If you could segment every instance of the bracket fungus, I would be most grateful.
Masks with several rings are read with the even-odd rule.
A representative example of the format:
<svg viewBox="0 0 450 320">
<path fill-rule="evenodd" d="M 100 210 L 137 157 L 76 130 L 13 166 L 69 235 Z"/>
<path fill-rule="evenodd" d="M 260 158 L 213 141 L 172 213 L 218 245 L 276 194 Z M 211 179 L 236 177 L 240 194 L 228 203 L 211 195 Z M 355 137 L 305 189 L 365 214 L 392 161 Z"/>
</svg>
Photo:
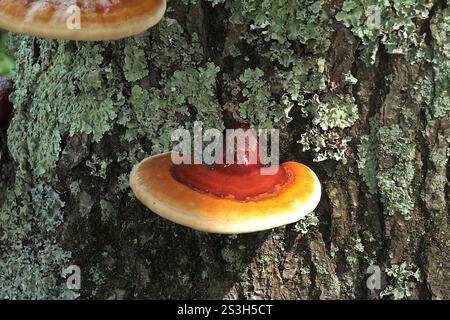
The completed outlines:
<svg viewBox="0 0 450 320">
<path fill-rule="evenodd" d="M 111 40 L 120 39 L 140 33 L 157 24 L 164 15 L 166 8 L 166 0 L 76 0 L 72 1 L 66 0 L 0 0 L 0 28 L 19 33 L 53 39 L 90 41 Z"/>
<path fill-rule="evenodd" d="M 9 95 L 11 94 L 13 90 L 13 86 L 12 82 L 8 79 L 3 77 L 0 77 L 0 128 L 5 127 L 8 121 L 8 118 L 12 108 L 11 103 L 9 100 Z"/>
<path fill-rule="evenodd" d="M 295 162 L 287 162 L 277 166 L 276 174 L 268 175 L 262 175 L 260 170 L 262 166 L 258 158 L 258 164 L 216 164 L 209 166 L 202 164 L 173 164 L 171 152 L 147 158 L 133 168 L 130 178 L 130 185 L 137 198 L 145 205 L 160 216 L 177 223 L 197 230 L 214 233 L 233 234 L 255 232 L 269 229 L 298 221 L 314 210 L 320 201 L 321 193 L 321 185 L 315 173 L 305 165 Z"/>
</svg>

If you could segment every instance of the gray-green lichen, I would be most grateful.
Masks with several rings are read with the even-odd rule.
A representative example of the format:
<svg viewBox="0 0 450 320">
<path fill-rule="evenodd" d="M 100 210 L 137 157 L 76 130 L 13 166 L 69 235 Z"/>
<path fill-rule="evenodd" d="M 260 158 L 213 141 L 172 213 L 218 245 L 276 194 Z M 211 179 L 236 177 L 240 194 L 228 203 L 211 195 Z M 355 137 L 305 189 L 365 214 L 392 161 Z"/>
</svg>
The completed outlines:
<svg viewBox="0 0 450 320">
<path fill-rule="evenodd" d="M 325 9 L 326 1 L 320 0 L 298 0 L 286 2 L 273 1 L 269 0 L 258 1 L 254 0 L 240 1 L 208 0 L 214 4 L 225 3 L 225 8 L 229 10 L 231 16 L 229 21 L 236 25 L 250 25 L 250 32 L 245 35 L 246 42 L 256 47 L 258 52 L 262 52 L 262 55 L 273 61 L 277 61 L 284 66 L 289 66 L 298 59 L 295 44 L 299 43 L 303 45 L 306 52 L 313 53 L 325 53 L 330 45 L 330 37 L 332 32 L 330 19 Z"/>
<path fill-rule="evenodd" d="M 314 212 L 312 212 L 299 221 L 294 225 L 294 229 L 296 232 L 300 232 L 301 234 L 305 234 L 309 232 L 310 228 L 317 226 L 319 224 L 319 220 L 317 216 Z"/>
<path fill-rule="evenodd" d="M 412 183 L 414 176 L 415 143 L 409 137 L 398 125 L 386 126 L 380 126 L 376 117 L 371 120 L 371 133 L 362 137 L 358 149 L 358 165 L 360 173 L 367 185 L 369 192 L 373 194 L 379 191 L 386 215 L 400 214 L 408 219 L 412 211 L 414 204 L 412 196 Z"/>
<path fill-rule="evenodd" d="M 306 106 L 307 114 L 312 115 L 312 123 L 316 126 L 309 126 L 307 132 L 302 135 L 299 142 L 303 147 L 303 152 L 312 149 L 316 155 L 314 161 L 322 161 L 327 159 L 342 160 L 346 159 L 345 153 L 347 149 L 347 145 L 351 138 L 345 136 L 343 137 L 339 130 L 351 127 L 358 119 L 358 109 L 353 97 L 346 95 L 327 95 L 321 100 L 319 96 L 315 96 Z"/>
<path fill-rule="evenodd" d="M 385 163 L 378 174 L 377 180 L 383 204 L 388 215 L 400 214 L 408 218 L 413 208 L 414 204 L 412 197 L 412 181 L 414 177 L 414 171 L 415 145 L 406 134 L 396 125 L 389 127 L 380 127 L 379 132 L 379 138 L 381 142 L 379 146 L 379 157 Z"/>
<path fill-rule="evenodd" d="M 22 36 L 20 46 L 16 54 L 17 66 L 15 82 L 21 84 L 11 98 L 14 104 L 15 114 L 8 131 L 8 144 L 11 154 L 22 170 L 29 168 L 37 176 L 42 176 L 50 173 L 55 166 L 61 151 L 61 140 L 64 135 L 73 135 L 77 133 L 84 133 L 92 135 L 94 141 L 99 141 L 105 133 L 112 129 L 119 106 L 123 105 L 124 100 L 121 94 L 122 86 L 116 79 L 118 70 L 111 62 L 106 62 L 101 54 L 106 51 L 103 47 L 90 43 L 76 43 L 60 41 L 36 40 Z M 32 41 L 36 41 L 36 45 L 40 47 L 39 59 L 34 58 L 35 53 L 33 49 Z"/>
<path fill-rule="evenodd" d="M 408 1 L 390 0 L 385 1 L 367 0 L 358 1 L 350 0 L 344 0 L 341 11 L 337 13 L 336 19 L 341 22 L 363 41 L 362 52 L 362 59 L 368 63 L 375 63 L 380 45 L 383 44 L 388 53 L 405 55 L 408 59 L 413 60 L 419 59 L 424 55 L 423 50 L 425 42 L 425 34 L 417 31 L 417 21 L 423 21 L 428 18 L 432 3 L 427 1 L 406 0 Z"/>
<path fill-rule="evenodd" d="M 269 128 L 273 127 L 273 124 L 278 122 L 286 116 L 282 106 L 273 98 L 270 85 L 266 79 L 264 79 L 264 71 L 258 68 L 254 69 L 246 69 L 236 81 L 228 81 L 226 84 L 234 97 L 232 97 L 238 101 L 236 108 L 238 112 L 238 116 L 242 119 L 261 128 Z"/>
<path fill-rule="evenodd" d="M 198 121 L 202 121 L 206 128 L 213 127 L 221 129 L 223 125 L 220 121 L 220 108 L 215 97 L 215 81 L 219 69 L 209 62 L 204 68 L 200 67 L 196 69 L 190 67 L 183 70 L 177 70 L 168 78 L 161 81 L 162 89 L 152 88 L 146 89 L 138 85 L 132 87 L 131 96 L 129 100 L 130 106 L 121 112 L 118 123 L 127 126 L 127 132 L 124 139 L 133 140 L 140 136 L 156 142 L 160 139 L 167 138 L 161 143 L 153 143 L 153 149 L 155 153 L 170 149 L 171 144 L 170 134 L 180 123 L 183 118 L 188 118 L 195 115 Z M 195 114 L 191 114 L 191 108 L 195 109 Z"/>
<path fill-rule="evenodd" d="M 55 298 L 69 298 L 71 294 L 65 285 L 65 281 L 62 275 L 65 269 L 69 266 L 71 254 L 60 247 L 57 241 L 57 231 L 62 222 L 62 212 L 64 205 L 59 196 L 49 185 L 37 180 L 32 188 L 28 185 L 21 183 L 14 188 L 9 190 L 6 196 L 6 201 L 0 209 L 0 299 L 42 299 L 50 297 Z"/>
<path fill-rule="evenodd" d="M 378 156 L 377 151 L 378 133 L 377 131 L 379 126 L 377 122 L 377 118 L 371 119 L 370 134 L 362 136 L 360 139 L 360 142 L 357 148 L 358 158 L 357 164 L 361 175 L 367 187 L 370 194 L 375 195 L 378 190 L 377 172 L 378 164 Z"/>
<path fill-rule="evenodd" d="M 347 95 L 343 96 L 339 95 L 329 95 L 324 97 L 322 102 L 319 97 L 315 97 L 311 104 L 308 105 L 309 114 L 313 114 L 312 123 L 318 126 L 324 131 L 334 128 L 344 129 L 352 126 L 358 118 L 358 109 L 355 103 L 355 99 L 352 97 Z"/>
<path fill-rule="evenodd" d="M 390 267 L 385 269 L 385 272 L 388 278 L 388 284 L 384 290 L 380 293 L 380 297 L 390 297 L 395 300 L 404 299 L 412 295 L 412 291 L 416 286 L 417 283 L 422 281 L 421 271 L 413 264 L 408 264 L 404 261 L 402 264 L 398 265 L 395 264 Z"/>
<path fill-rule="evenodd" d="M 180 25 L 173 19 L 165 18 L 150 35 L 154 42 L 148 42 L 148 36 L 141 35 L 134 38 L 138 45 L 146 53 L 136 56 L 130 50 L 125 50 L 125 59 L 133 60 L 137 59 L 143 61 L 137 67 L 133 67 L 137 62 L 132 65 L 126 63 L 124 71 L 128 80 L 140 80 L 149 72 L 141 73 L 142 68 L 158 70 L 160 80 L 155 79 L 150 75 L 149 80 L 153 84 L 145 83 L 134 83 L 131 88 L 131 94 L 126 108 L 122 108 L 118 117 L 117 123 L 126 127 L 127 130 L 123 138 L 129 141 L 144 137 L 152 141 L 153 152 L 157 153 L 169 150 L 171 146 L 170 133 L 189 119 L 195 117 L 197 121 L 202 121 L 205 127 L 224 128 L 221 119 L 221 112 L 216 95 L 216 79 L 220 69 L 211 62 L 203 64 L 202 59 L 202 51 L 196 38 L 188 39 Z"/>
<path fill-rule="evenodd" d="M 103 179 L 106 179 L 107 171 L 108 166 L 111 164 L 112 160 L 108 159 L 104 159 L 100 158 L 97 154 L 93 154 L 90 159 L 89 158 L 86 162 L 86 166 L 90 168 L 91 170 L 91 175 L 99 177 Z"/>
<path fill-rule="evenodd" d="M 223 259 L 226 263 L 226 270 L 233 273 L 238 274 L 244 273 L 245 265 L 244 263 L 243 265 L 241 253 L 237 250 L 233 250 L 232 248 L 226 247 L 222 249 L 221 254 Z"/>
<path fill-rule="evenodd" d="M 377 60 L 377 54 L 381 44 L 388 53 L 404 55 L 409 61 L 414 62 L 427 61 L 430 65 L 422 86 L 422 94 L 434 117 L 441 117 L 447 114 L 450 110 L 449 84 L 450 50 L 449 42 L 450 36 L 450 8 L 437 9 L 430 23 L 431 38 L 429 40 L 431 47 L 427 47 L 427 35 L 425 31 L 421 32 L 417 26 L 424 23 L 432 14 L 433 1 L 418 1 L 414 0 L 402 1 L 391 0 L 382 2 L 371 0 L 357 1 L 347 0 L 343 3 L 341 11 L 337 13 L 336 19 L 341 22 L 363 41 L 361 57 L 368 63 L 375 64 Z"/>
<path fill-rule="evenodd" d="M 430 23 L 430 27 L 432 38 L 432 50 L 428 56 L 427 61 L 431 64 L 426 74 L 422 88 L 422 94 L 426 103 L 428 104 L 434 117 L 444 117 L 450 113 L 450 38 L 450 7 L 447 7 L 442 13 L 435 16 Z"/>
</svg>

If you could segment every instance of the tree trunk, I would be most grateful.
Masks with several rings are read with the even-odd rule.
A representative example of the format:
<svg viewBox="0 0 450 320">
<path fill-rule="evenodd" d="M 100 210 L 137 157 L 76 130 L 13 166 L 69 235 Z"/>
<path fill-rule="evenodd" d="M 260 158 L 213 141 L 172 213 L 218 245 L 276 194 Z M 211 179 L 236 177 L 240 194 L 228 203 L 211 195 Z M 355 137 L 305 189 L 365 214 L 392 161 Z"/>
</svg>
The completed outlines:
<svg viewBox="0 0 450 320">
<path fill-rule="evenodd" d="M 0 298 L 72 298 L 81 293 L 81 298 L 195 298 L 354 299 L 450 298 L 449 178 L 450 108 L 449 90 L 450 11 L 444 1 L 408 3 L 368 9 L 365 1 L 338 3 L 324 0 L 260 1 L 192 1 L 169 1 L 170 9 L 161 23 L 142 35 L 119 41 L 95 43 L 44 40 L 26 36 L 10 35 L 10 47 L 16 58 L 14 110 L 8 129 L 0 132 Z M 176 225 L 152 213 L 133 197 L 127 181 L 132 166 L 148 155 L 171 150 L 170 132 L 180 126 L 191 127 L 194 121 L 202 121 L 204 126 L 222 129 L 238 119 L 262 128 L 280 128 L 282 160 L 302 161 L 317 172 L 324 191 L 317 210 L 298 223 L 263 232 L 233 236 L 206 234 Z M 63 272 L 71 264 L 81 268 L 81 290 L 68 290 Z M 381 285 L 367 286 L 369 266 L 380 266 Z M 380 10 L 382 27 L 368 23 Z"/>
</svg>

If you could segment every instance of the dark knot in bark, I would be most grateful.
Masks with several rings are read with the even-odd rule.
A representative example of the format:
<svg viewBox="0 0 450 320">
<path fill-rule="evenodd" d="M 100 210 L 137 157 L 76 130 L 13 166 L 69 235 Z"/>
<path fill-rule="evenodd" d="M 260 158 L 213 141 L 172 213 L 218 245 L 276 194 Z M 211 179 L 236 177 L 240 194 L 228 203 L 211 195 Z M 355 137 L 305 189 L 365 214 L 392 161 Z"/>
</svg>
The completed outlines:
<svg viewBox="0 0 450 320">
<path fill-rule="evenodd" d="M 12 109 L 12 105 L 10 101 L 9 100 L 9 96 L 12 92 L 14 88 L 12 83 L 9 79 L 2 77 L 0 77 L 0 128 L 3 128 L 7 126 L 8 120 Z"/>
</svg>

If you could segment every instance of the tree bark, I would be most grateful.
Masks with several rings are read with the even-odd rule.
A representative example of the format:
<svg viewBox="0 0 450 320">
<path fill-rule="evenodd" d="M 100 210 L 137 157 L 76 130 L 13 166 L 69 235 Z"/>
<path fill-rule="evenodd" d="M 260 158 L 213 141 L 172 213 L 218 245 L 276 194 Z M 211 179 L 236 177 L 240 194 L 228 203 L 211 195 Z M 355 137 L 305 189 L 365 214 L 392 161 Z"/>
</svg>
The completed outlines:
<svg viewBox="0 0 450 320">
<path fill-rule="evenodd" d="M 11 34 L 10 46 L 16 57 L 14 111 L 8 129 L 0 132 L 0 271 L 0 298 L 71 298 L 76 291 L 82 298 L 215 299 L 377 299 L 381 298 L 440 299 L 450 298 L 449 211 L 449 164 L 450 120 L 448 104 L 448 76 L 442 68 L 448 60 L 442 45 L 450 34 L 441 35 L 446 4 L 438 1 L 428 8 L 427 16 L 417 21 L 413 34 L 425 34 L 422 43 L 416 46 L 428 56 L 411 60 L 378 39 L 375 63 L 363 63 L 362 52 L 369 46 L 353 27 L 335 20 L 332 1 L 296 1 L 303 4 L 319 3 L 327 18 L 312 10 L 293 24 L 305 29 L 281 42 L 276 37 L 277 15 L 287 14 L 273 6 L 273 25 L 259 28 L 257 19 L 244 9 L 255 1 L 218 3 L 215 7 L 208 1 L 171 1 L 168 14 L 157 27 L 133 38 L 113 42 L 91 43 L 46 40 Z M 282 160 L 302 161 L 316 171 L 323 186 L 322 199 L 314 214 L 296 224 L 251 234 L 229 236 L 201 233 L 166 221 L 144 207 L 133 196 L 126 182 L 133 165 L 147 156 L 171 149 L 170 132 L 179 126 L 189 126 L 198 119 L 207 127 L 223 128 L 240 119 L 256 126 L 280 128 Z M 82 277 L 81 290 L 69 291 L 61 272 L 70 265 L 79 265 Z M 369 265 L 381 267 L 381 287 L 370 290 L 366 285 Z M 306 38 L 311 24 L 317 24 L 323 33 Z"/>
</svg>

